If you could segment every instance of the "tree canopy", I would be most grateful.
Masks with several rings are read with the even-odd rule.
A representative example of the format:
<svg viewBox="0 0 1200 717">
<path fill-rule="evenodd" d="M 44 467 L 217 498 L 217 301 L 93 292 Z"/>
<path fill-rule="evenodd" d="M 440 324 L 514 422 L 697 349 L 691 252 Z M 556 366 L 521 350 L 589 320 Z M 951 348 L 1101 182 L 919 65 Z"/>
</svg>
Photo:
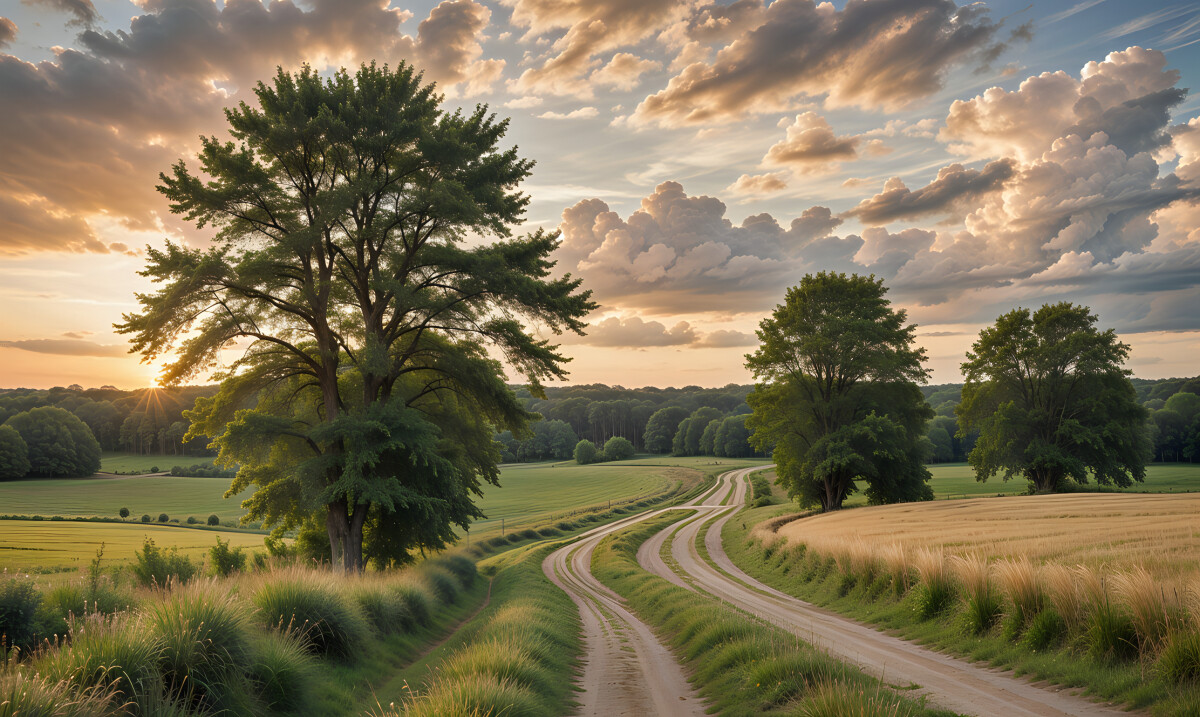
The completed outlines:
<svg viewBox="0 0 1200 717">
<path fill-rule="evenodd" d="M 72 413 L 56 406 L 42 406 L 13 416 L 6 421 L 5 425 L 15 430 L 27 447 L 28 474 L 37 476 L 52 477 L 81 477 L 93 475 L 100 468 L 101 448 L 88 427 Z"/>
<path fill-rule="evenodd" d="M 13 427 L 6 425 L 0 425 L 0 480 L 16 479 L 26 476 L 30 471 L 31 466 L 28 459 L 28 447 L 21 435 Z"/>
<path fill-rule="evenodd" d="M 773 452 L 779 482 L 801 503 L 835 511 L 863 482 L 868 499 L 873 503 L 931 499 L 930 475 L 922 463 L 930 448 L 924 436 L 926 422 L 933 416 L 916 383 L 927 378 L 923 349 L 914 347 L 915 325 L 906 325 L 906 311 L 891 308 L 881 279 L 825 272 L 804 276 L 799 285 L 788 290 L 783 304 L 759 324 L 760 347 L 745 360 L 758 382 L 747 400 L 754 411 L 747 421 L 753 446 Z"/>
<path fill-rule="evenodd" d="M 993 326 L 983 329 L 961 367 L 966 379 L 958 412 L 960 433 L 977 429 L 980 435 L 968 458 L 980 482 L 1001 473 L 1006 480 L 1017 474 L 1027 478 L 1036 491 L 1056 491 L 1068 480 L 1085 485 L 1093 475 L 1098 483 L 1127 486 L 1143 480 L 1151 446 L 1145 426 L 1147 416 L 1123 367 L 1130 350 L 1111 329 L 1102 331 L 1095 326 L 1098 318 L 1086 307 L 1064 302 L 1044 305 L 1035 312 L 1021 307 L 999 317 Z"/>
<path fill-rule="evenodd" d="M 508 127 L 481 105 L 470 113 L 441 111 L 439 95 L 403 62 L 394 70 L 370 65 L 323 80 L 309 67 L 295 74 L 279 71 L 271 85 L 256 85 L 257 108 L 243 103 L 225 112 L 234 142 L 203 138 L 197 175 L 182 160 L 159 178 L 174 213 L 219 230 L 211 249 L 196 249 L 170 243 L 163 249 L 148 248 L 145 274 L 163 287 L 137 298 L 142 307 L 117 326 L 148 361 L 174 349 L 162 379 L 171 384 L 218 366 L 222 350 L 237 342 L 247 347 L 237 360 L 217 371 L 220 392 L 196 402 L 189 435 L 207 435 L 220 450 L 218 463 L 241 466 L 229 493 L 257 484 L 247 515 L 283 529 L 323 523 L 333 562 L 350 570 L 362 569 L 364 528 L 373 541 L 366 555 L 380 562 L 403 561 L 414 548 L 440 547 L 479 513 L 472 501 L 483 482 L 497 483 L 499 451 L 492 439 L 494 427 L 525 438 L 531 417 L 505 383 L 500 356 L 539 393 L 542 379 L 564 377 L 566 359 L 549 340 L 535 337 L 526 327 L 582 332 L 582 317 L 596 307 L 574 278 L 549 278 L 558 236 L 544 231 L 513 239 L 510 227 L 521 220 L 529 198 L 517 190 L 533 163 L 498 145 Z"/>
</svg>

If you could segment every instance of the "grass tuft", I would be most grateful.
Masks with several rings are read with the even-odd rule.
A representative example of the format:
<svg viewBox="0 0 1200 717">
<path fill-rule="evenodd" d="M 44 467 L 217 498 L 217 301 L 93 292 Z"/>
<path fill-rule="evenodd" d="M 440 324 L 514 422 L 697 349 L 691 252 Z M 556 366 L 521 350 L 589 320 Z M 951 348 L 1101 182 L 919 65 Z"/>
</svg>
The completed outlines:
<svg viewBox="0 0 1200 717">
<path fill-rule="evenodd" d="M 350 658 L 362 648 L 369 636 L 368 622 L 357 606 L 330 584 L 328 576 L 313 572 L 303 572 L 294 569 L 267 576 L 252 598 L 267 626 L 283 631 L 297 631 L 305 637 L 310 652 L 323 655 Z"/>
</svg>

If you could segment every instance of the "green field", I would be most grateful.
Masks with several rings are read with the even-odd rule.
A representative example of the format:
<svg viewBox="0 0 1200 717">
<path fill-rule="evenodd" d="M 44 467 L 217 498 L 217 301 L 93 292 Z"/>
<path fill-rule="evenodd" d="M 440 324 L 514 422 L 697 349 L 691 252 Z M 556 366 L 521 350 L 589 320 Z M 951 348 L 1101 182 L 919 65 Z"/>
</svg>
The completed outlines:
<svg viewBox="0 0 1200 717">
<path fill-rule="evenodd" d="M 694 469 L 705 473 L 730 469 L 762 462 L 710 458 L 678 458 L 651 456 L 626 461 L 582 466 L 570 461 L 524 464 L 507 464 L 502 467 L 500 487 L 487 486 L 479 504 L 488 517 L 472 526 L 472 535 L 483 535 L 500 531 L 502 518 L 506 530 L 540 525 L 558 519 L 573 510 L 607 505 L 610 500 L 614 502 L 645 497 L 661 492 L 684 475 L 683 469 Z"/>
<path fill-rule="evenodd" d="M 105 545 L 104 558 L 109 565 L 132 560 L 148 535 L 161 547 L 178 546 L 180 553 L 196 558 L 203 557 L 219 536 L 236 546 L 243 546 L 250 550 L 263 549 L 263 535 L 251 533 L 199 530 L 168 526 L 137 524 L 122 524 L 6 520 L 0 522 L 0 571 L 18 572 L 40 568 L 84 567 L 92 560 L 101 543 Z"/>
<path fill-rule="evenodd" d="M 153 467 L 163 472 L 168 471 L 174 466 L 212 465 L 213 457 L 205 457 L 174 455 L 163 455 L 159 454 L 145 455 L 127 452 L 103 452 L 101 460 L 101 472 L 152 472 Z"/>
<path fill-rule="evenodd" d="M 121 507 L 128 507 L 134 520 L 147 513 L 156 519 L 161 512 L 181 521 L 192 515 L 204 521 L 211 514 L 217 514 L 223 522 L 235 522 L 245 513 L 240 505 L 246 494 L 230 499 L 222 498 L 231 481 L 223 478 L 131 476 L 76 479 L 38 479 L 0 482 L 0 513 L 14 515 L 117 517 Z M 5 530 L 5 525 L 0 524 L 0 531 Z"/>
</svg>

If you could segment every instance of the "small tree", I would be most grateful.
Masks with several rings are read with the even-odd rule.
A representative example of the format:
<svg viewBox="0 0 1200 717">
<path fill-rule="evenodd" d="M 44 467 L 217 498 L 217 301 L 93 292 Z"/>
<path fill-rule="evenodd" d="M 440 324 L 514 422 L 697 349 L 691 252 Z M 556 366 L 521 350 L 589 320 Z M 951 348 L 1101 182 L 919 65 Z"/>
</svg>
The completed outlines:
<svg viewBox="0 0 1200 717">
<path fill-rule="evenodd" d="M 574 449 L 574 459 L 579 464 L 587 464 L 596 462 L 598 455 L 598 450 L 592 442 L 586 439 L 578 441 Z"/>
<path fill-rule="evenodd" d="M 165 513 L 161 513 L 158 517 L 158 522 L 165 523 L 169 522 L 169 516 Z"/>
<path fill-rule="evenodd" d="M 122 507 L 119 511 L 119 516 L 123 519 L 127 519 L 130 515 L 130 510 L 126 507 Z"/>
<path fill-rule="evenodd" d="M 1130 347 L 1118 341 L 1114 330 L 1099 331 L 1096 317 L 1087 307 L 1064 302 L 1044 305 L 1034 313 L 1021 307 L 999 317 L 993 326 L 983 329 L 961 367 L 966 379 L 958 411 L 960 439 L 975 428 L 980 435 L 968 458 L 980 483 L 999 473 L 1007 480 L 1016 474 L 1025 477 L 1037 492 L 1057 491 L 1067 479 L 1085 485 L 1091 473 L 1099 484 L 1127 486 L 1145 479 L 1145 464 L 1151 450 L 1145 427 L 1147 412 L 1139 403 L 1124 366 Z"/>
<path fill-rule="evenodd" d="M 630 441 L 623 437 L 618 436 L 614 436 L 605 443 L 603 450 L 605 460 L 614 461 L 625 460 L 633 457 L 635 453 L 634 447 Z"/>
<path fill-rule="evenodd" d="M 924 461 L 928 448 L 924 426 L 933 415 L 915 382 L 925 380 L 924 351 L 913 346 L 915 325 L 906 325 L 906 312 L 891 308 L 881 279 L 825 272 L 804 277 L 799 285 L 788 290 L 783 304 L 761 323 L 757 333 L 762 345 L 746 361 L 758 382 L 746 400 L 754 411 L 746 424 L 753 430 L 752 443 L 761 450 L 773 449 L 779 480 L 802 505 L 820 505 L 825 511 L 839 509 L 847 496 L 858 490 L 860 480 L 871 504 L 933 498 Z"/>
<path fill-rule="evenodd" d="M 72 413 L 56 406 L 42 406 L 16 415 L 8 419 L 5 424 L 13 428 L 20 434 L 28 449 L 29 474 L 48 477 L 82 477 L 91 475 L 100 469 L 101 448 L 88 426 Z"/>
<path fill-rule="evenodd" d="M 207 525 L 212 526 L 220 526 L 220 521 L 219 517 L 215 514 L 211 514 L 207 520 Z"/>
<path fill-rule="evenodd" d="M 143 514 L 141 517 L 140 521 L 143 523 L 151 523 L 153 519 L 152 518 L 149 514 Z"/>
</svg>

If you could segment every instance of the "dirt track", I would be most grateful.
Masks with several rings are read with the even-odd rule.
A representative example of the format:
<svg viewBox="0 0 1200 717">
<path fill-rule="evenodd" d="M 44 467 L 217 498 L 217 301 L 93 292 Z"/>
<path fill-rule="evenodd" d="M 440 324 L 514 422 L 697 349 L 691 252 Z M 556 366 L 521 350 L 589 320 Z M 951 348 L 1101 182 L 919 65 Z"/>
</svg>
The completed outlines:
<svg viewBox="0 0 1200 717">
<path fill-rule="evenodd" d="M 585 533 L 580 540 L 558 549 L 544 560 L 543 569 L 547 576 L 570 596 L 580 611 L 583 623 L 585 652 L 578 715 L 688 717 L 705 715 L 705 705 L 688 683 L 682 669 L 666 647 L 657 639 L 649 628 L 625 608 L 623 599 L 601 584 L 590 572 L 592 555 L 599 542 L 607 535 L 665 511 L 656 509 Z"/>
<path fill-rule="evenodd" d="M 724 474 L 707 503 L 729 502 L 727 506 L 698 507 L 709 514 L 684 525 L 664 528 L 656 545 L 661 547 L 672 534 L 671 554 L 692 588 L 702 590 L 777 625 L 895 685 L 918 685 L 915 693 L 927 695 L 932 703 L 963 714 L 1019 716 L 1107 715 L 1129 714 L 1053 688 L 1041 688 L 1005 672 L 973 665 L 890 636 L 770 588 L 741 571 L 727 557 L 721 543 L 721 528 L 744 501 L 747 474 L 757 469 L 745 469 Z M 637 555 L 644 568 L 678 584 L 684 582 L 664 562 L 658 549 L 647 546 Z M 706 550 L 720 572 L 699 556 L 695 542 L 703 530 Z"/>
</svg>

